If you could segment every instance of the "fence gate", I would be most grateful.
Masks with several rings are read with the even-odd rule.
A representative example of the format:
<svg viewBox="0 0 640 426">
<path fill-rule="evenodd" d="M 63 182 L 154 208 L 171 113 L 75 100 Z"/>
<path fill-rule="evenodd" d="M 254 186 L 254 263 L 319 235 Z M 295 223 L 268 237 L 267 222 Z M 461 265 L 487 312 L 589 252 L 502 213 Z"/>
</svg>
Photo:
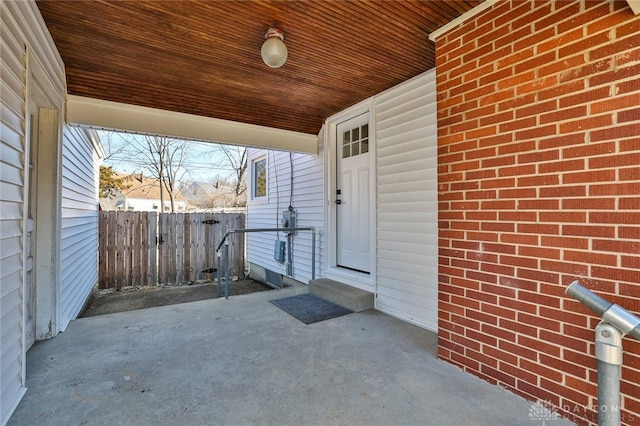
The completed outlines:
<svg viewBox="0 0 640 426">
<path fill-rule="evenodd" d="M 175 285 L 213 280 L 215 276 L 216 257 L 215 248 L 228 228 L 244 228 L 246 216 L 242 213 L 172 213 L 107 211 L 99 214 L 99 289 L 113 288 L 118 289 L 126 286 Z M 244 239 L 238 236 L 230 241 L 230 249 L 233 274 L 240 277 L 244 276 Z"/>
</svg>

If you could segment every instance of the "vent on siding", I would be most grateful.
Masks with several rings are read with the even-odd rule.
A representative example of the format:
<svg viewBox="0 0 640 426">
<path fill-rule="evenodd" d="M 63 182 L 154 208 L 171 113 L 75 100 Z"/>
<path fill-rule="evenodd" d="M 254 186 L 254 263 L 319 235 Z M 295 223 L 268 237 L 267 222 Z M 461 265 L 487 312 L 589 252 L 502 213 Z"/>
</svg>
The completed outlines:
<svg viewBox="0 0 640 426">
<path fill-rule="evenodd" d="M 282 288 L 282 275 L 268 269 L 265 269 L 266 279 L 267 283 L 277 287 L 278 288 Z"/>
</svg>

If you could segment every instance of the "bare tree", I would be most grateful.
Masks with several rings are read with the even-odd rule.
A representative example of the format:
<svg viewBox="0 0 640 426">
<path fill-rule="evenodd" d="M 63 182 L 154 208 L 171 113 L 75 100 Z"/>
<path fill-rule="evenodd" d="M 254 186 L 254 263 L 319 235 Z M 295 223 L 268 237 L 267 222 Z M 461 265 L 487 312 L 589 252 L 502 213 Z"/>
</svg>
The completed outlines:
<svg viewBox="0 0 640 426">
<path fill-rule="evenodd" d="M 170 199 L 171 212 L 175 212 L 175 197 L 178 192 L 178 183 L 180 179 L 186 171 L 185 165 L 188 155 L 188 141 L 168 138 L 163 136 L 159 136 L 145 135 L 141 145 L 141 155 L 146 161 L 140 165 L 151 174 L 150 176 L 158 180 L 160 187 L 160 196 L 161 206 L 164 206 L 164 191 L 166 190 Z"/>
<path fill-rule="evenodd" d="M 118 156 L 124 152 L 126 148 L 122 143 L 119 143 L 115 140 L 117 133 L 109 131 L 102 130 L 98 132 L 100 141 L 103 147 L 105 155 L 102 161 L 107 161 L 114 157 Z"/>
<path fill-rule="evenodd" d="M 112 144 L 109 138 L 109 150 L 114 153 L 112 161 L 117 157 L 122 162 L 126 162 L 129 167 L 136 167 L 137 172 L 143 172 L 145 176 L 155 180 L 160 190 L 160 199 L 161 211 L 164 211 L 165 198 L 168 193 L 171 212 L 175 212 L 175 199 L 178 192 L 178 184 L 186 172 L 186 164 L 190 155 L 189 150 L 189 141 L 174 139 L 162 136 L 148 135 L 143 136 L 130 134 L 119 134 L 120 141 Z"/>
<path fill-rule="evenodd" d="M 247 156 L 247 149 L 246 147 L 231 145 L 217 145 L 216 150 L 225 156 L 233 172 L 233 179 L 235 186 L 235 193 L 236 197 L 240 196 L 245 192 L 247 187 L 246 182 Z"/>
<path fill-rule="evenodd" d="M 241 146 L 214 144 L 210 151 L 214 160 L 211 164 L 212 168 L 221 172 L 207 185 L 201 185 L 207 187 L 209 192 L 196 201 L 194 199 L 196 205 L 201 208 L 208 208 L 216 209 L 228 207 L 242 207 L 246 206 L 246 190 L 247 148 Z"/>
</svg>

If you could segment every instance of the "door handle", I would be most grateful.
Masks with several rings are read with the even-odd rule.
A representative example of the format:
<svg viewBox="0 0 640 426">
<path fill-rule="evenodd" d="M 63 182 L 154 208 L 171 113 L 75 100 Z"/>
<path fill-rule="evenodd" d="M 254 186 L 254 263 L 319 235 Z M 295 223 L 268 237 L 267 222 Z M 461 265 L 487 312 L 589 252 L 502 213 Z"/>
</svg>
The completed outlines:
<svg viewBox="0 0 640 426">
<path fill-rule="evenodd" d="M 339 205 L 343 202 L 340 200 L 336 200 L 335 203 Z"/>
</svg>

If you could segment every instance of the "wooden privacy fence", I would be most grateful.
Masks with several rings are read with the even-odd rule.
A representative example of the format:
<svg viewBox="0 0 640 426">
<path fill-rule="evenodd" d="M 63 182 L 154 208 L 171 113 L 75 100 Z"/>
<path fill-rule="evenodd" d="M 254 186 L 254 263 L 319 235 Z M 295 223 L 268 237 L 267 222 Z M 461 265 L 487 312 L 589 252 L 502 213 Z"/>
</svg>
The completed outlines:
<svg viewBox="0 0 640 426">
<path fill-rule="evenodd" d="M 99 288 L 103 289 L 112 288 L 119 289 L 126 286 L 146 286 L 191 283 L 215 279 L 216 257 L 215 249 L 228 228 L 243 228 L 245 224 L 245 213 L 170 213 L 105 211 L 99 213 Z M 244 273 L 244 239 L 241 234 L 230 239 L 230 262 L 231 275 L 242 277 Z"/>
</svg>

